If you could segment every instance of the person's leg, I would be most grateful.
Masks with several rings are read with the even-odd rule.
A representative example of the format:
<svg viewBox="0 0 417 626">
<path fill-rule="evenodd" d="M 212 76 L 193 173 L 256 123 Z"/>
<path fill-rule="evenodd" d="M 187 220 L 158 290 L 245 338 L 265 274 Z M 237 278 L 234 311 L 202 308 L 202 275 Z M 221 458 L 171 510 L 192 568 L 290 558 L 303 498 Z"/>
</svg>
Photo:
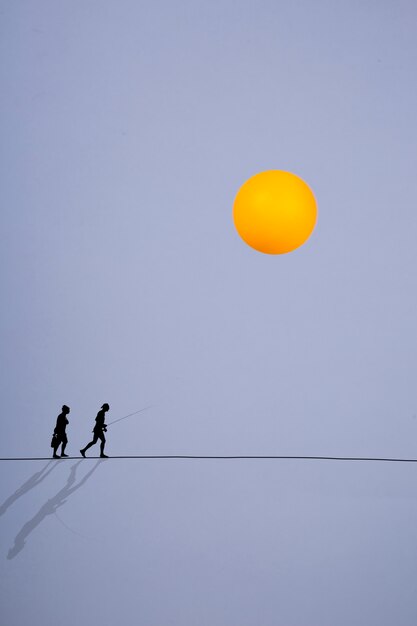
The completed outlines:
<svg viewBox="0 0 417 626">
<path fill-rule="evenodd" d="M 62 437 L 61 457 L 66 457 L 69 456 L 65 454 L 65 449 L 68 442 L 68 440 L 66 435 L 64 432 L 64 435 Z"/>
<path fill-rule="evenodd" d="M 105 457 L 107 455 L 104 455 L 104 449 L 106 440 L 103 432 L 102 431 L 99 435 L 100 441 L 101 439 L 100 450 L 100 455 L 101 457 Z"/>
<path fill-rule="evenodd" d="M 61 442 L 59 436 L 57 436 L 54 443 L 53 452 L 53 458 L 60 458 L 60 457 L 57 453 L 58 448 Z"/>
<path fill-rule="evenodd" d="M 87 444 L 84 448 L 80 450 L 80 451 L 83 457 L 84 456 L 86 451 L 96 443 L 98 439 L 98 435 L 95 431 L 94 433 L 94 437 L 92 441 Z"/>
</svg>

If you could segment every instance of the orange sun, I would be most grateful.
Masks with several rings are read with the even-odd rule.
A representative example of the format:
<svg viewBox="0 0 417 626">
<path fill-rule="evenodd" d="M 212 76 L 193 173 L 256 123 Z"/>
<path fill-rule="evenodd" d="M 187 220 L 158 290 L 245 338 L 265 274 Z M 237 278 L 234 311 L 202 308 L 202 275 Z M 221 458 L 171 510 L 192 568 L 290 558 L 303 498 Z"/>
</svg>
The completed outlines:
<svg viewBox="0 0 417 626">
<path fill-rule="evenodd" d="M 310 236 L 315 226 L 317 219 L 317 206 L 313 193 L 307 184 L 299 177 L 291 173 L 278 170 L 269 170 L 255 175 L 245 182 L 237 193 L 233 207 L 233 217 L 235 226 L 241 238 L 250 246 L 258 251 L 268 254 L 283 254 L 294 250 L 302 245 Z"/>
</svg>

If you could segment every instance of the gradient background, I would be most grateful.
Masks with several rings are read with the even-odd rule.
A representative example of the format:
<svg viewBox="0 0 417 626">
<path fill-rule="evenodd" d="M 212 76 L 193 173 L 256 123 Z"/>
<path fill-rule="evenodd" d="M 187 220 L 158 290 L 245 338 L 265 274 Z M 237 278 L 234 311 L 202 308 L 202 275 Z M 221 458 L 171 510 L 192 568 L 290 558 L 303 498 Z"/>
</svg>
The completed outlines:
<svg viewBox="0 0 417 626">
<path fill-rule="evenodd" d="M 71 405 L 68 452 L 73 455 L 89 440 L 97 410 L 104 401 L 111 404 L 108 422 L 151 403 L 153 408 L 108 430 L 107 454 L 256 454 L 417 456 L 416 209 L 417 183 L 417 6 L 414 0 L 348 1 L 246 1 L 11 0 L 0 2 L 1 224 L 0 266 L 1 276 L 2 430 L 0 456 L 49 456 L 51 434 L 62 403 Z M 96 624 L 106 625 L 290 626 L 415 625 L 417 621 L 417 465 L 290 461 L 70 461 L 2 463 L 0 485 L 0 614 L 6 626 Z M 232 226 L 232 203 L 237 190 L 248 177 L 267 168 L 293 171 L 311 186 L 319 203 L 319 224 L 307 244 L 292 254 L 275 257 L 258 254 L 242 242 Z"/>
</svg>

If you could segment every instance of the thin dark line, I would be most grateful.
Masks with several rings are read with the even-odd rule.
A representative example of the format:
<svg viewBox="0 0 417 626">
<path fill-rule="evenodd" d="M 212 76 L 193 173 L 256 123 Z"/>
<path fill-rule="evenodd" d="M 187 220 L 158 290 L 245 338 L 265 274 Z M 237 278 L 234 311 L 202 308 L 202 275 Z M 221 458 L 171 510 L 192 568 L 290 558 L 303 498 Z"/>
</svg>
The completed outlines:
<svg viewBox="0 0 417 626">
<path fill-rule="evenodd" d="M 152 407 L 154 405 L 149 405 L 145 407 L 130 414 L 126 415 L 111 422 L 106 425 L 109 426 L 117 423 L 128 418 L 137 414 L 145 411 Z"/>
<path fill-rule="evenodd" d="M 108 459 L 174 459 L 197 460 L 243 460 L 247 459 L 272 460 L 316 460 L 339 461 L 387 462 L 417 463 L 417 459 L 395 458 L 357 457 L 314 456 L 297 456 L 275 455 L 125 455 L 123 456 L 113 456 Z M 0 458 L 0 461 L 39 461 L 52 460 L 51 457 L 9 457 L 5 458 Z M 84 458 L 82 457 L 68 457 L 65 459 L 56 459 L 61 461 Z M 92 460 L 101 458 L 96 456 L 90 456 L 85 459 Z"/>
</svg>

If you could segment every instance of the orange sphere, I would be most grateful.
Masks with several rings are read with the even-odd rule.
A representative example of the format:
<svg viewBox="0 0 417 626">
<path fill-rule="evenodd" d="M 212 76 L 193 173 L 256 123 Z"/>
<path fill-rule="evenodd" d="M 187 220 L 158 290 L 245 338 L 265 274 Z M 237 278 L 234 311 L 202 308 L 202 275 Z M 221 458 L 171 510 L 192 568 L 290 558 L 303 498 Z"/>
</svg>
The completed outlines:
<svg viewBox="0 0 417 626">
<path fill-rule="evenodd" d="M 317 219 L 317 206 L 313 193 L 307 184 L 300 178 L 292 173 L 278 170 L 269 170 L 255 175 L 245 182 L 236 195 L 233 207 L 233 217 L 235 226 L 241 238 L 250 246 L 258 251 L 268 254 L 283 254 L 294 250 L 306 242 L 314 229 Z"/>
</svg>

